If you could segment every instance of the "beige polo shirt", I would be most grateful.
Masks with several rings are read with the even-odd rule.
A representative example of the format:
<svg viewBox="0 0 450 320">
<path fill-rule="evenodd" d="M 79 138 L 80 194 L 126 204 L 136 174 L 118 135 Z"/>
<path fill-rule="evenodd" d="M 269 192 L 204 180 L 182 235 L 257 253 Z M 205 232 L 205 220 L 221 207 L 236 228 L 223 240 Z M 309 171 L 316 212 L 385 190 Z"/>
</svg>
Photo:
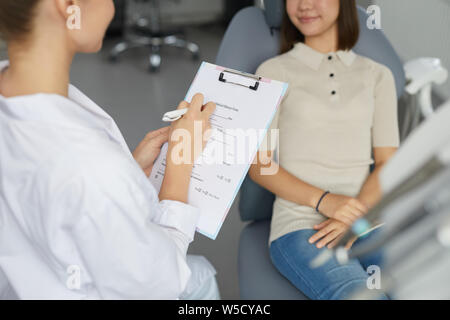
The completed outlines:
<svg viewBox="0 0 450 320">
<path fill-rule="evenodd" d="M 314 50 L 302 43 L 298 43 L 291 51 L 264 62 L 257 70 L 257 75 L 289 83 L 289 88 L 275 116 L 261 149 L 269 148 L 277 151 L 277 162 L 291 174 L 310 184 L 333 193 L 356 197 L 369 174 L 370 166 L 373 162 L 372 155 L 372 147 L 399 147 L 399 138 L 396 89 L 393 75 L 387 67 L 349 51 L 340 51 L 323 54 Z M 302 229 L 312 229 L 314 225 L 327 219 L 313 208 L 299 205 L 281 198 L 277 197 L 274 203 L 269 243 L 288 233 Z M 271 144 L 270 129 L 279 129 L 279 138 L 278 143 Z"/>
</svg>

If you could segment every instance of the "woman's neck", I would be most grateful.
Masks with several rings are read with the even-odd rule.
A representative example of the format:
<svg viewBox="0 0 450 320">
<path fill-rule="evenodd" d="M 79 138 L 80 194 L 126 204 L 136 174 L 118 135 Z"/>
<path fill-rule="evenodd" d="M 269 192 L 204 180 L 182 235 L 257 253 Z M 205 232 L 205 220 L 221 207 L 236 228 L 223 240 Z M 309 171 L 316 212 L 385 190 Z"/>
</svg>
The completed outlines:
<svg viewBox="0 0 450 320">
<path fill-rule="evenodd" d="M 305 45 L 306 45 L 319 52 L 324 53 L 334 52 L 338 50 L 338 27 L 336 23 L 329 29 L 325 32 L 319 35 L 315 36 L 305 37 Z"/>
<path fill-rule="evenodd" d="M 2 77 L 0 93 L 5 96 L 8 97 L 41 93 L 56 94 L 67 97 L 68 93 L 70 72 L 70 67 L 74 54 L 68 52 L 67 48 L 63 45 L 58 45 L 58 43 L 49 39 L 47 42 L 42 41 L 35 45 L 30 45 L 25 48 L 21 45 L 11 43 L 8 47 L 8 51 L 10 66 L 5 71 Z"/>
</svg>

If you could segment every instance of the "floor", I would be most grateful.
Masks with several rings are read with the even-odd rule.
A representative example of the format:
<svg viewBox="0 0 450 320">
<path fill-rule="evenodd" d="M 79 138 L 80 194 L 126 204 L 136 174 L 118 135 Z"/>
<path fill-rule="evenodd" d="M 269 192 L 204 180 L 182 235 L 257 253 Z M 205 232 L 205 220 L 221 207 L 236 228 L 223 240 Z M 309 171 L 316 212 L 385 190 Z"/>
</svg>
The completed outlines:
<svg viewBox="0 0 450 320">
<path fill-rule="evenodd" d="M 184 97 L 202 60 L 214 63 L 217 52 L 224 32 L 224 28 L 212 26 L 187 29 L 187 38 L 199 44 L 201 51 L 201 61 L 192 61 L 188 53 L 176 48 L 167 48 L 162 51 L 163 63 L 160 72 L 156 74 L 149 73 L 147 68 L 148 49 L 136 49 L 127 53 L 116 63 L 112 65 L 107 59 L 109 49 L 120 39 L 110 39 L 105 41 L 104 48 L 101 53 L 90 55 L 83 54 L 76 57 L 72 68 L 71 81 L 107 111 L 117 122 L 129 146 L 132 151 L 147 132 L 165 126 L 161 119 L 163 113 L 174 109 Z M 198 233 L 188 253 L 205 255 L 215 267 L 222 298 L 227 299 L 239 299 L 237 264 L 238 243 L 240 233 L 244 225 L 239 219 L 236 200 L 216 240 L 211 240 Z"/>
</svg>

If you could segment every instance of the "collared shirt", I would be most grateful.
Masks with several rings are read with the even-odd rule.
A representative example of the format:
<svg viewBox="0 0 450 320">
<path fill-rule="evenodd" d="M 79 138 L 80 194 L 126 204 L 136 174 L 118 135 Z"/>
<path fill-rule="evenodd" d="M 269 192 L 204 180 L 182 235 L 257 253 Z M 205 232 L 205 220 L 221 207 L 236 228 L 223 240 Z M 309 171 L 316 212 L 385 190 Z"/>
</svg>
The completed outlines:
<svg viewBox="0 0 450 320">
<path fill-rule="evenodd" d="M 264 62 L 257 70 L 257 75 L 289 83 L 289 88 L 274 118 L 262 148 L 276 149 L 280 166 L 303 181 L 333 193 L 357 196 L 369 173 L 370 166 L 373 162 L 371 150 L 375 147 L 399 147 L 399 139 L 397 109 L 397 99 L 393 75 L 388 68 L 369 59 L 356 54 L 352 50 L 332 52 L 325 54 L 318 52 L 302 43 L 297 43 L 291 51 Z M 312 208 L 296 204 L 277 197 L 274 206 L 270 242 L 289 232 L 301 229 L 309 229 L 326 218 Z M 270 129 L 279 129 L 279 143 L 270 143 L 273 139 L 270 133 Z"/>
<path fill-rule="evenodd" d="M 157 192 L 134 159 L 113 119 L 97 105 L 72 85 L 69 89 L 69 98 L 52 94 L 39 94 L 7 98 L 0 96 L 0 296 L 36 299 L 177 299 L 185 288 L 191 274 L 186 258 L 187 247 L 193 239 L 199 215 L 199 209 L 177 201 L 159 201 Z M 0 62 L 0 70 L 6 66 L 8 62 Z"/>
</svg>

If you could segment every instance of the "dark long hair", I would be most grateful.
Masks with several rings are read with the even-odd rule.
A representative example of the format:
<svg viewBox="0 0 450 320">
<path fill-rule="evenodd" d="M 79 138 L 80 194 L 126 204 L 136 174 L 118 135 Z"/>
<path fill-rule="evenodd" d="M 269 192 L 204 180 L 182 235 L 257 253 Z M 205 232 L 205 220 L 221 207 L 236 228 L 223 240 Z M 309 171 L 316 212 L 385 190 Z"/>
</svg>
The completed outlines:
<svg viewBox="0 0 450 320">
<path fill-rule="evenodd" d="M 0 37 L 7 41 L 25 37 L 31 28 L 34 11 L 41 0 L 0 0 Z"/>
<path fill-rule="evenodd" d="M 340 9 L 337 21 L 338 25 L 338 50 L 349 50 L 353 48 L 357 42 L 359 37 L 359 23 L 356 2 L 356 0 L 340 0 Z M 297 42 L 304 42 L 305 38 L 304 36 L 291 21 L 285 9 L 285 11 L 281 31 L 281 44 L 280 53 L 284 53 L 290 51 Z"/>
</svg>

